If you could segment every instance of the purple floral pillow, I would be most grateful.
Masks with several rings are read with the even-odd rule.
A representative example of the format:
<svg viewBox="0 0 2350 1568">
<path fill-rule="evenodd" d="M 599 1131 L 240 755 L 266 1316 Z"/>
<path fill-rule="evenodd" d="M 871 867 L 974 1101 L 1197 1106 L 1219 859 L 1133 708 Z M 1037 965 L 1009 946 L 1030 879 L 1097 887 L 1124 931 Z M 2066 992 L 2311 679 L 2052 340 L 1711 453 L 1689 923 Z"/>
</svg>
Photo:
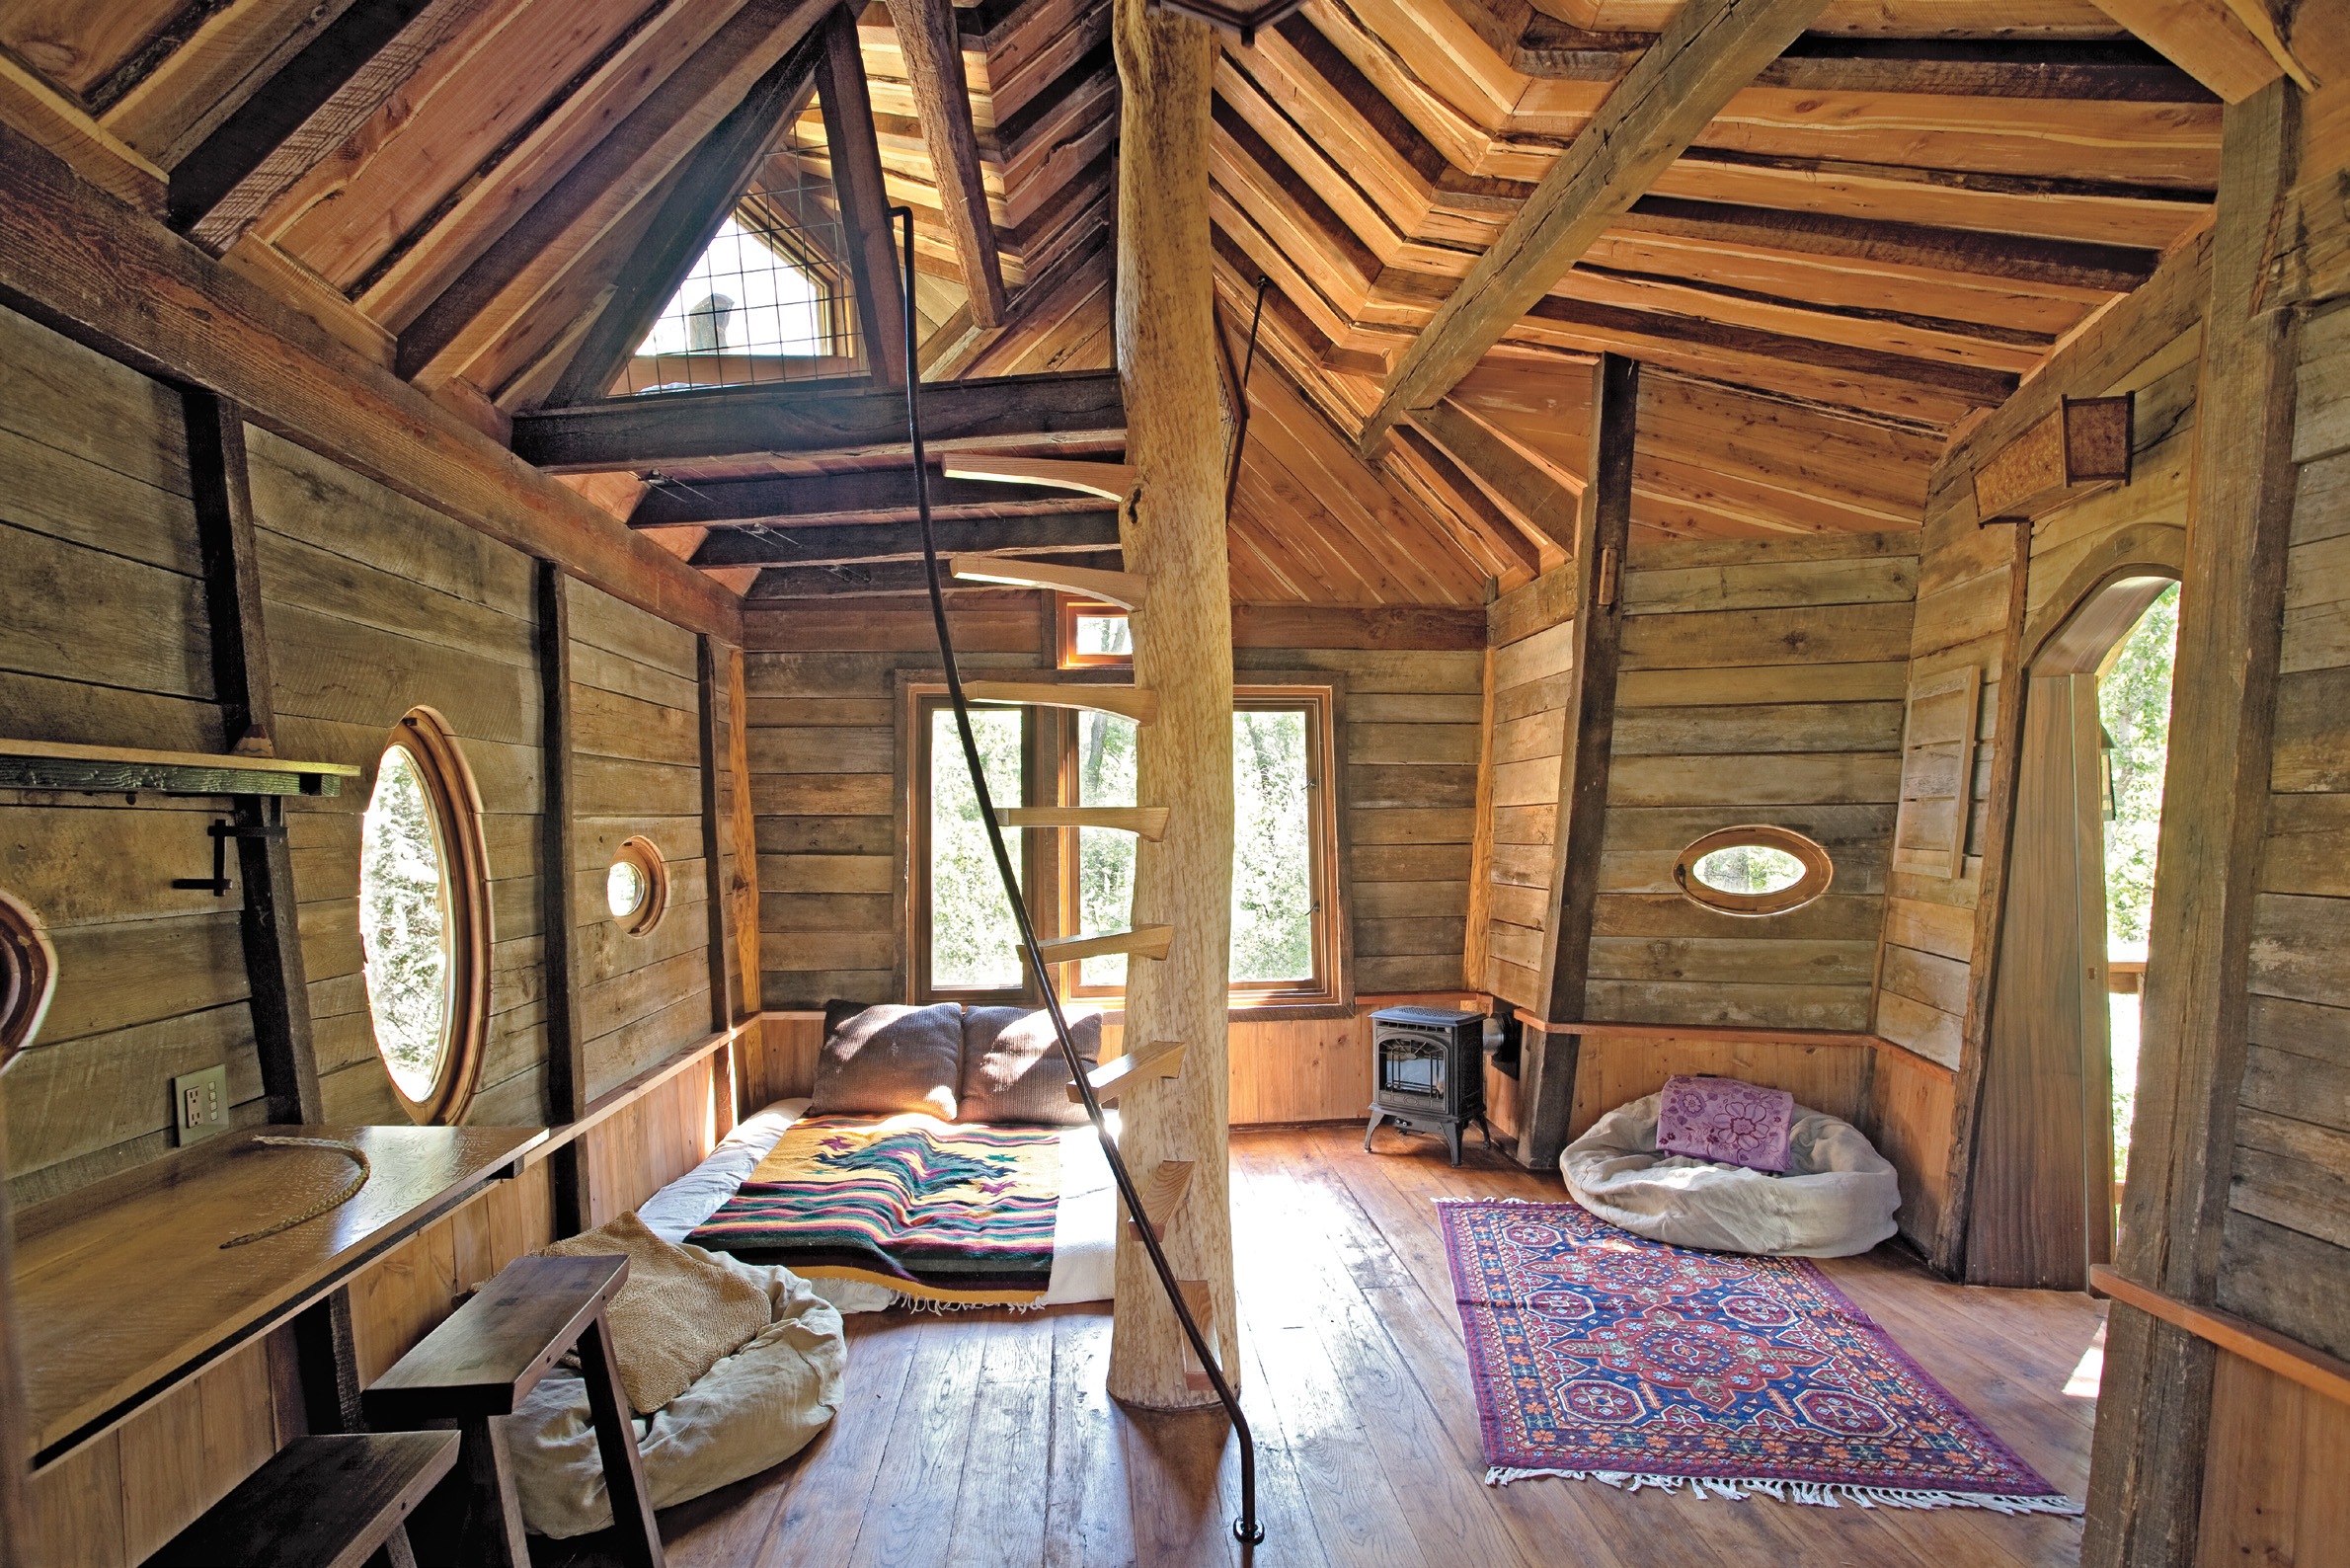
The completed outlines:
<svg viewBox="0 0 2350 1568">
<path fill-rule="evenodd" d="M 1661 1094 L 1657 1135 L 1658 1150 L 1731 1164 L 1768 1173 L 1782 1173 L 1789 1168 L 1793 1098 L 1790 1092 L 1764 1088 L 1728 1078 L 1679 1075 L 1669 1078 Z"/>
</svg>

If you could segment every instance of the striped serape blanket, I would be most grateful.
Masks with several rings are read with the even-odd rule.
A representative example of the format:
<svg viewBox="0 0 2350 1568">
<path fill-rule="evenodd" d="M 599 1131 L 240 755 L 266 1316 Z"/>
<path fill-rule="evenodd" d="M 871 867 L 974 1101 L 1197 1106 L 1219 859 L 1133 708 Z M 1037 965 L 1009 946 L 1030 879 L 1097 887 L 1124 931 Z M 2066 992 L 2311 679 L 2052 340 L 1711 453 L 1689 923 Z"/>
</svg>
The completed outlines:
<svg viewBox="0 0 2350 1568">
<path fill-rule="evenodd" d="M 728 1252 L 748 1262 L 782 1265 L 803 1276 L 868 1281 L 919 1299 L 965 1305 L 1032 1303 L 1050 1288 L 1060 1182 L 1059 1128 L 949 1124 L 919 1113 L 887 1117 L 827 1116 L 805 1118 L 790 1128 L 730 1200 L 686 1239 L 694 1245 Z"/>
</svg>

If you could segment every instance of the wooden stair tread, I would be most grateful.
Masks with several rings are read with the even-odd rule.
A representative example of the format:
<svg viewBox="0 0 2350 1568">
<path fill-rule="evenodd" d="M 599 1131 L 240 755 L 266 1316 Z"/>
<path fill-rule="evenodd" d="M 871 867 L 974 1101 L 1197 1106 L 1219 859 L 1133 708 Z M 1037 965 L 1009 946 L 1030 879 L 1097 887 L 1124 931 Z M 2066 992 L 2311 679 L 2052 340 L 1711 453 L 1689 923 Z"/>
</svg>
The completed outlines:
<svg viewBox="0 0 2350 1568">
<path fill-rule="evenodd" d="M 1086 1075 L 1097 1100 L 1104 1105 L 1115 1103 L 1127 1089 L 1146 1078 L 1172 1078 L 1180 1072 L 1186 1048 L 1183 1042 L 1155 1041 L 1098 1066 Z M 1081 1103 L 1080 1089 L 1073 1083 L 1066 1088 L 1068 1100 Z"/>
<path fill-rule="evenodd" d="M 1162 1239 L 1180 1212 L 1196 1169 L 1195 1161 L 1167 1160 L 1162 1162 L 1139 1184 L 1138 1192 L 1153 1234 Z M 1127 1223 L 1136 1222 L 1130 1214 Z"/>
<path fill-rule="evenodd" d="M 1100 710 L 1115 713 L 1144 725 L 1155 722 L 1158 705 L 1157 693 L 1149 688 L 1114 683 L 1027 681 L 983 679 L 964 681 L 963 690 L 972 700 L 1028 705 Z"/>
<path fill-rule="evenodd" d="M 310 1436 L 295 1439 L 163 1547 L 148 1563 L 176 1568 L 360 1568 L 457 1461 L 461 1440 L 454 1430 Z"/>
<path fill-rule="evenodd" d="M 1059 963 L 1112 954 L 1121 954 L 1163 961 L 1171 947 L 1173 931 L 1172 925 L 1154 924 L 1120 932 L 1046 940 L 1038 944 L 1046 963 Z"/>
<path fill-rule="evenodd" d="M 1039 484 L 1072 490 L 1123 503 L 1136 487 L 1136 471 L 1131 464 L 1104 460 L 967 454 L 955 454 L 942 460 L 942 473 L 949 478 Z"/>
<path fill-rule="evenodd" d="M 1131 610 L 1141 608 L 1147 579 L 1138 574 L 984 555 L 962 554 L 951 557 L 950 568 L 954 578 L 1057 590 L 1116 604 Z"/>
<path fill-rule="evenodd" d="M 444 1418 L 509 1414 L 626 1282 L 627 1258 L 617 1256 L 526 1257 L 513 1261 L 366 1389 L 362 1399 L 370 1420 L 389 1427 Z"/>
<path fill-rule="evenodd" d="M 1006 826 L 1076 827 L 1135 832 L 1138 837 L 1155 842 L 1162 838 L 1171 814 L 1169 807 L 1045 807 L 998 809 L 997 821 Z"/>
<path fill-rule="evenodd" d="M 1204 1336 L 1213 1343 L 1214 1336 L 1214 1296 L 1210 1282 L 1203 1280 L 1183 1280 L 1176 1282 L 1185 1301 Z M 1195 1391 L 1213 1391 L 1214 1385 L 1190 1344 L 1187 1336 L 1181 1342 L 1186 1388 Z"/>
</svg>

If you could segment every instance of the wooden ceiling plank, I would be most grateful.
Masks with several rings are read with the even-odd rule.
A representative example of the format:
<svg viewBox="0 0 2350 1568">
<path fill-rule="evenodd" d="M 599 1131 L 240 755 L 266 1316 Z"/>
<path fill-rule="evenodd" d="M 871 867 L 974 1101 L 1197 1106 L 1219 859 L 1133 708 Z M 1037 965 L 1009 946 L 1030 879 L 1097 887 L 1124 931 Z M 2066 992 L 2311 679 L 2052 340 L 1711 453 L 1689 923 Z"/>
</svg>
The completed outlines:
<svg viewBox="0 0 2350 1568">
<path fill-rule="evenodd" d="M 114 134 L 43 78 L 0 52 L 0 120 L 62 160 L 81 178 L 146 215 L 160 216 L 164 210 L 167 179 L 165 172 Z"/>
<path fill-rule="evenodd" d="M 2287 64 L 2245 26 L 2238 14 L 2224 0 L 2097 0 L 2100 9 L 2230 104 L 2243 101 L 2289 70 Z M 2292 71 L 2305 88 L 2311 85 L 2305 73 Z"/>
<path fill-rule="evenodd" d="M 1514 564 L 1532 576 L 1543 570 L 1538 548 L 1475 481 L 1469 478 L 1451 457 L 1415 427 L 1399 427 L 1391 458 L 1405 461 L 1425 476 L 1432 501 L 1467 526 L 1493 550 L 1501 564 Z"/>
<path fill-rule="evenodd" d="M 400 332 L 399 370 L 413 379 L 437 380 L 458 373 L 506 322 L 520 316 L 602 233 L 632 210 L 742 99 L 747 90 L 828 14 L 821 0 L 750 0 L 560 179 Z"/>
<path fill-rule="evenodd" d="M 1795 39 L 1821 8 L 1825 0 L 1687 0 L 1656 43 L 1609 93 L 1605 104 L 1408 351 L 1362 433 L 1365 449 L 1374 446 L 1407 411 L 1436 404 L 1619 215 L 1648 191 L 1729 99 Z"/>
<path fill-rule="evenodd" d="M 923 533 L 918 523 L 794 525 L 788 532 L 757 528 L 713 529 L 696 550 L 691 563 L 697 567 L 803 566 L 922 559 Z M 1015 551 L 1038 553 L 1115 548 L 1119 543 L 1117 511 L 1099 507 L 1092 512 L 964 519 L 936 522 L 933 530 L 941 556 Z"/>
<path fill-rule="evenodd" d="M 791 477 L 688 481 L 666 477 L 649 484 L 626 517 L 631 528 L 663 528 L 697 524 L 800 526 L 832 522 L 912 520 L 917 511 L 912 475 L 902 466 Z M 1037 510 L 1088 511 L 1101 510 L 1099 502 L 1051 488 L 932 477 L 928 488 L 934 515 L 944 517 Z"/>
<path fill-rule="evenodd" d="M 952 6 L 945 0 L 889 0 L 889 7 L 943 192 L 945 211 L 971 296 L 974 318 L 980 326 L 1000 325 L 1007 303 L 991 214 L 981 177 L 969 88 Z"/>
<path fill-rule="evenodd" d="M 1425 435 L 1543 538 L 1571 557 L 1580 504 L 1580 487 L 1571 489 L 1459 405 L 1448 401 L 1430 409 L 1413 411 L 1412 420 Z"/>
<path fill-rule="evenodd" d="M 212 11 L 192 33 L 177 24 L 162 30 L 138 52 L 90 90 L 110 130 L 163 168 L 179 163 L 281 68 L 340 19 L 352 0 L 247 0 Z M 93 13 L 121 15 L 116 7 L 91 7 Z"/>
<path fill-rule="evenodd" d="M 474 19 L 490 0 L 358 0 L 274 74 L 171 170 L 167 205 L 170 221 L 216 256 L 228 250 L 275 200 L 345 143 L 438 49 Z"/>
<path fill-rule="evenodd" d="M 900 457 L 909 452 L 903 392 L 858 380 L 849 383 L 755 386 L 614 400 L 516 417 L 513 447 L 518 455 L 552 473 L 778 455 L 814 461 Z M 1124 450 L 1126 427 L 1118 376 L 1100 372 L 925 383 L 921 398 L 926 442 L 935 450 L 1032 450 L 1065 455 Z"/>
</svg>

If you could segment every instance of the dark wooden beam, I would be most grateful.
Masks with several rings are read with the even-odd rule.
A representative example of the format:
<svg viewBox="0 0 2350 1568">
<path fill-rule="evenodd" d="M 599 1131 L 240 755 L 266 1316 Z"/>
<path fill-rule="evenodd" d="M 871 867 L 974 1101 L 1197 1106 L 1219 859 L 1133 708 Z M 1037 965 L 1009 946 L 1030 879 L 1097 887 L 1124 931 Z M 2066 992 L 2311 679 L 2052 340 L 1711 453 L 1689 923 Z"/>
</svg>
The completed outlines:
<svg viewBox="0 0 2350 1568">
<path fill-rule="evenodd" d="M 1618 84 L 1406 352 L 1363 431 L 1367 452 L 1409 411 L 1436 404 L 1538 301 L 1617 216 L 1630 207 L 1738 92 L 1804 31 L 1826 0 L 1688 0 Z"/>
<path fill-rule="evenodd" d="M 724 656 L 715 641 L 705 633 L 697 638 L 698 715 L 701 825 L 705 870 L 708 973 L 711 1026 L 714 1031 L 728 1031 L 736 1023 L 728 976 L 729 929 L 719 778 L 724 755 L 720 739 L 720 710 L 726 699 L 723 689 Z M 731 1047 L 726 1056 L 730 1063 L 734 1058 Z"/>
<path fill-rule="evenodd" d="M 903 392 L 862 380 L 747 387 L 612 400 L 516 417 L 512 440 L 515 453 L 550 473 L 640 468 L 691 460 L 790 456 L 813 460 L 903 456 L 910 452 Z M 1126 424 L 1119 378 L 1113 370 L 925 383 L 920 396 L 925 439 L 934 450 L 1035 450 L 1076 455 L 1123 449 Z"/>
<path fill-rule="evenodd" d="M 1528 1055 L 1539 1057 L 1562 1043 L 1556 1026 L 1586 1019 L 1586 990 L 1601 872 L 1600 844 L 1605 832 L 1623 613 L 1621 584 L 1629 540 L 1640 366 L 1637 361 L 1608 353 L 1594 367 L 1588 474 L 1575 550 L 1576 592 L 1563 753 L 1545 936 L 1534 1016 L 1551 1028 L 1528 1041 Z M 1554 1168 L 1565 1139 L 1573 1096 L 1573 1072 L 1537 1060 L 1524 1098 L 1518 1157 L 1530 1168 Z"/>
<path fill-rule="evenodd" d="M 1531 540 L 1450 454 L 1416 427 L 1406 426 L 1397 428 L 1397 442 L 1432 474 L 1440 498 L 1453 513 L 1499 554 L 1513 560 L 1531 575 L 1540 574 L 1540 554 Z"/>
<path fill-rule="evenodd" d="M 751 604 L 780 599 L 919 595 L 926 592 L 928 580 L 923 562 L 901 562 L 775 568 L 763 570 L 744 599 Z M 1055 563 L 1123 571 L 1123 554 L 1116 550 L 1098 550 L 1054 556 Z M 1000 585 L 962 584 L 950 579 L 945 586 L 948 591 L 1004 591 Z"/>
<path fill-rule="evenodd" d="M 0 1568 L 29 1568 L 51 1559 L 36 1539 L 28 1488 L 32 1443 L 20 1332 L 14 1304 L 13 1226 L 7 1183 L 0 1180 Z M 5 1097 L 0 1093 L 0 1170 L 7 1167 Z"/>
<path fill-rule="evenodd" d="M 822 29 L 823 52 L 817 69 L 832 178 L 845 234 L 845 245 L 868 369 L 880 383 L 902 386 L 906 373 L 903 286 L 854 9 L 843 4 Z"/>
<path fill-rule="evenodd" d="M 576 848 L 572 688 L 567 575 L 553 563 L 539 562 L 536 569 L 537 663 L 540 685 L 542 791 L 539 894 L 544 959 L 543 986 L 547 1045 L 548 1117 L 554 1125 L 576 1122 L 588 1111 L 588 1086 L 582 1022 L 584 1007 L 573 893 Z M 566 1140 L 549 1159 L 558 1237 L 588 1229 L 589 1216 L 588 1170 L 581 1139 Z"/>
<path fill-rule="evenodd" d="M 602 303 L 546 401 L 565 406 L 605 396 L 759 170 L 779 129 L 797 117 L 813 90 L 823 39 L 812 33 L 769 69 L 669 179 L 647 237 L 614 281 L 614 292 Z"/>
<path fill-rule="evenodd" d="M 923 549 L 919 524 L 891 523 L 794 527 L 788 530 L 733 529 L 712 532 L 695 551 L 692 564 L 700 568 L 807 566 L 919 560 Z M 940 553 L 1059 552 L 1110 547 L 1118 544 L 1117 509 L 1097 502 L 1092 512 L 938 522 L 933 527 Z"/>
<path fill-rule="evenodd" d="M 656 476 L 628 519 L 631 528 L 701 525 L 871 523 L 914 520 L 918 515 L 912 474 L 902 466 L 782 478 L 690 482 Z M 1058 487 L 948 478 L 933 474 L 928 485 L 933 516 L 940 520 L 1099 510 L 1100 500 Z"/>
<path fill-rule="evenodd" d="M 887 0 L 933 165 L 945 220 L 960 259 L 975 324 L 984 328 L 1001 325 L 1007 302 L 991 215 L 981 176 L 979 155 L 954 10 L 948 0 Z"/>
</svg>

